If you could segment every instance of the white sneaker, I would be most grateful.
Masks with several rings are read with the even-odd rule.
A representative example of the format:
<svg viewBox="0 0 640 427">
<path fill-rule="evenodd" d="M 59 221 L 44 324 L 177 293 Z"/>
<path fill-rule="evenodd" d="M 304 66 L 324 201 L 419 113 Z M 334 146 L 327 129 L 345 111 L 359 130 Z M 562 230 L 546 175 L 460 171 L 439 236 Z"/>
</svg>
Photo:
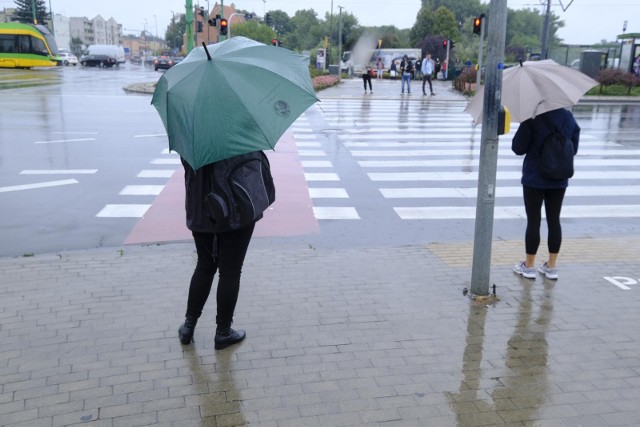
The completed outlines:
<svg viewBox="0 0 640 427">
<path fill-rule="evenodd" d="M 522 261 L 514 266 L 513 269 L 514 272 L 528 279 L 535 279 L 536 277 L 536 272 L 534 267 L 530 268 L 525 266 L 525 261 Z"/>
<path fill-rule="evenodd" d="M 550 268 L 547 266 L 547 262 L 546 262 L 538 267 L 538 271 L 546 277 L 547 279 L 556 280 L 558 279 L 558 275 L 557 270 L 556 268 Z"/>
</svg>

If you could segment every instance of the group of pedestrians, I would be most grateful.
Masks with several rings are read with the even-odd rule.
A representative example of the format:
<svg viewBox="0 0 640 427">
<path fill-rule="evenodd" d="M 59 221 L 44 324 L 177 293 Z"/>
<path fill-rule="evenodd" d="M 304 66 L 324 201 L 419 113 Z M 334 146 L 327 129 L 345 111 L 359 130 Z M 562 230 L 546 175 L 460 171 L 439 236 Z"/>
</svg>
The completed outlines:
<svg viewBox="0 0 640 427">
<path fill-rule="evenodd" d="M 406 88 L 407 94 L 411 94 L 411 81 L 418 71 L 422 76 L 422 89 L 423 95 L 427 94 L 425 90 L 426 85 L 428 82 L 430 95 L 435 95 L 433 89 L 432 78 L 437 79 L 437 73 L 440 72 L 440 61 L 435 62 L 431 57 L 431 54 L 427 54 L 420 64 L 418 70 L 411 59 L 405 54 L 399 65 L 399 71 L 395 61 L 392 61 L 390 67 L 390 76 L 392 80 L 396 80 L 397 74 L 400 74 L 402 83 L 401 88 L 401 93 L 404 94 Z M 361 76 L 363 81 L 364 93 L 373 93 L 372 82 L 372 77 L 376 76 L 378 81 L 383 78 L 384 68 L 384 63 L 382 58 L 378 57 L 375 64 L 375 68 L 370 64 L 365 67 Z"/>
</svg>

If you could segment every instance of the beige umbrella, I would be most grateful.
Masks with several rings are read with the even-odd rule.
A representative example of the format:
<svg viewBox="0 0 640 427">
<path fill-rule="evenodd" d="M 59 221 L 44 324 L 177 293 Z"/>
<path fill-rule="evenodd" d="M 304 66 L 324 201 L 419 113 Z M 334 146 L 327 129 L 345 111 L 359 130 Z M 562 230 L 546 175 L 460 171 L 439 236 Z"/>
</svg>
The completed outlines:
<svg viewBox="0 0 640 427">
<path fill-rule="evenodd" d="M 522 62 L 518 65 L 504 70 L 502 80 L 502 92 L 501 103 L 509 109 L 512 120 L 522 122 L 545 112 L 565 107 L 576 105 L 582 96 L 590 89 L 596 86 L 598 82 L 579 71 L 559 64 L 552 60 Z M 481 123 L 483 114 L 483 103 L 484 87 L 481 87 L 470 101 L 464 111 L 471 115 L 475 124 Z"/>
</svg>

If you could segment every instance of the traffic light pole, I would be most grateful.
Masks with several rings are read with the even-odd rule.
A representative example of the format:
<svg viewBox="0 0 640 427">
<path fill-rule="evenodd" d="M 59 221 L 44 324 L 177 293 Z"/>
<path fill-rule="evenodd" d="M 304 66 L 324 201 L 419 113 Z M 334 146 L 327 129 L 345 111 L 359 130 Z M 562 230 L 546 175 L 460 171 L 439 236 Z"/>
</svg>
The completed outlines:
<svg viewBox="0 0 640 427">
<path fill-rule="evenodd" d="M 481 22 L 480 25 L 480 37 L 479 46 L 478 67 L 476 81 L 476 91 L 480 90 L 481 81 L 482 67 L 484 38 L 485 24 L 485 17 L 483 13 L 480 17 Z"/>
<path fill-rule="evenodd" d="M 192 0 L 186 0 L 185 5 L 185 17 L 186 29 L 185 27 L 186 45 L 187 53 L 193 50 L 194 46 L 193 21 L 194 23 L 193 11 L 193 7 Z"/>
<path fill-rule="evenodd" d="M 490 0 L 489 21 L 492 25 L 488 35 L 488 53 L 485 80 L 478 185 L 471 284 L 471 294 L 481 296 L 489 296 L 489 290 L 493 224 L 494 220 L 495 198 L 498 151 L 498 118 L 501 102 L 502 76 L 506 34 L 507 0 Z"/>
<path fill-rule="evenodd" d="M 224 1 L 222 0 L 220 2 L 220 18 L 223 19 L 224 17 Z M 219 34 L 218 37 L 219 41 L 224 41 L 226 38 L 226 36 L 222 35 Z"/>
</svg>

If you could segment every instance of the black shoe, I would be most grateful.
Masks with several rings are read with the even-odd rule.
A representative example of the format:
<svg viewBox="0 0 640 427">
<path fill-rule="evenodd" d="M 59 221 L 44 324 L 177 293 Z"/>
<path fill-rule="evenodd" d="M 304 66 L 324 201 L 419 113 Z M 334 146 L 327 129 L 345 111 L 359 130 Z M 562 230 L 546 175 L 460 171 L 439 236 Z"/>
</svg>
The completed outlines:
<svg viewBox="0 0 640 427">
<path fill-rule="evenodd" d="M 178 332 L 179 334 L 179 338 L 182 344 L 187 345 L 191 343 L 193 339 L 194 332 L 197 321 L 198 320 L 192 317 L 187 317 L 184 322 L 180 327 Z"/>
<path fill-rule="evenodd" d="M 235 330 L 230 328 L 227 333 L 223 333 L 219 331 L 216 331 L 215 340 L 214 338 L 215 345 L 215 349 L 219 350 L 227 347 L 233 344 L 240 342 L 246 338 L 246 332 L 243 330 Z"/>
</svg>

